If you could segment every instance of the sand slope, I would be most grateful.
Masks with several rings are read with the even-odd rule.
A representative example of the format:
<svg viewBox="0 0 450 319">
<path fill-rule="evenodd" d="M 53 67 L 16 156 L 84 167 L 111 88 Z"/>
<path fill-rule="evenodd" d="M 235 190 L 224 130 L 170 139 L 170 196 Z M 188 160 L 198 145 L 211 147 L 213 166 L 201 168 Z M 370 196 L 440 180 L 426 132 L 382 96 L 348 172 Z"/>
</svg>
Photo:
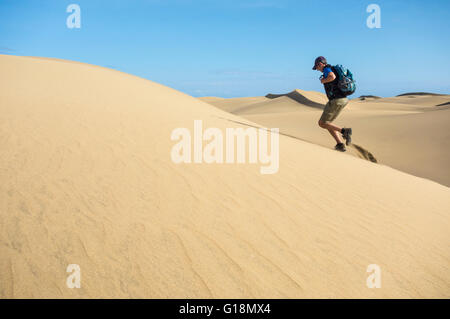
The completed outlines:
<svg viewBox="0 0 450 319">
<path fill-rule="evenodd" d="M 295 298 L 310 297 L 450 297 L 449 249 L 450 219 L 450 190 L 436 183 L 286 136 L 280 136 L 280 171 L 273 175 L 260 175 L 259 165 L 249 164 L 175 164 L 170 160 L 171 132 L 176 127 L 192 128 L 194 119 L 202 119 L 205 127 L 244 127 L 245 120 L 174 90 L 149 81 L 115 71 L 83 64 L 12 56 L 0 56 L 1 78 L 0 107 L 0 294 L 2 298 L 37 297 L 71 298 L 108 297 L 196 298 L 281 297 Z M 65 284 L 67 264 L 80 264 L 82 274 L 81 289 L 68 289 Z M 382 289 L 366 288 L 366 266 L 377 263 L 382 269 Z"/>
<path fill-rule="evenodd" d="M 414 175 L 433 180 L 450 187 L 450 171 L 447 166 L 450 161 L 450 131 L 447 126 L 450 121 L 450 95 L 420 94 L 410 94 L 389 98 L 384 98 L 360 100 L 351 100 L 335 123 L 341 126 L 352 127 L 354 134 L 353 139 L 354 145 L 348 148 L 347 154 L 370 160 L 375 160 L 379 163 L 401 170 Z M 271 98 L 262 103 L 253 104 L 243 107 L 235 101 L 263 98 L 220 99 L 220 103 L 212 99 L 200 98 L 206 102 L 265 126 L 278 127 L 282 133 L 329 148 L 333 148 L 335 143 L 328 132 L 318 127 L 317 123 L 327 98 L 322 93 L 296 90 L 285 95 L 268 94 Z"/>
</svg>

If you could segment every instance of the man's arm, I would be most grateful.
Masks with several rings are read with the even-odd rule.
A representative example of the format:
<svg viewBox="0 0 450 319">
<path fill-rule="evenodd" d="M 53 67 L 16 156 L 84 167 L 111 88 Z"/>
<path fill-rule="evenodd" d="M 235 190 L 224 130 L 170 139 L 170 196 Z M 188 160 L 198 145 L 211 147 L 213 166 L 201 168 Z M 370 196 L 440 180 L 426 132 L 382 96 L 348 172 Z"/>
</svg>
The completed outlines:
<svg viewBox="0 0 450 319">
<path fill-rule="evenodd" d="M 322 84 L 328 83 L 334 81 L 336 78 L 336 74 L 335 76 L 334 72 L 329 72 L 327 77 L 320 80 Z"/>
</svg>

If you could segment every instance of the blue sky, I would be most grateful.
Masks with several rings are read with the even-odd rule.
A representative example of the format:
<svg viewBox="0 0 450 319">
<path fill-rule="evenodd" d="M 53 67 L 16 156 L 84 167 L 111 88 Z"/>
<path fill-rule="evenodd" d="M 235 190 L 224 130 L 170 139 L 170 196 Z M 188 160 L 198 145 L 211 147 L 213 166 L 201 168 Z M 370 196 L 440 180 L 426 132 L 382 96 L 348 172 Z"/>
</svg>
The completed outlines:
<svg viewBox="0 0 450 319">
<path fill-rule="evenodd" d="M 331 64 L 343 64 L 352 70 L 357 82 L 356 96 L 367 94 L 390 96 L 413 91 L 425 91 L 450 94 L 450 42 L 447 37 L 450 32 L 450 0 L 374 0 L 370 1 L 356 0 L 289 1 L 285 0 L 243 0 L 239 1 L 191 0 L 0 0 L 0 54 L 53 57 L 78 61 L 109 67 L 146 78 L 195 96 L 212 96 L 231 97 L 264 95 L 268 93 L 283 93 L 296 89 L 323 91 L 318 72 L 311 70 L 315 56 L 324 55 Z M 366 24 L 367 6 L 373 2 L 381 7 L 381 29 L 369 29 Z M 70 29 L 66 27 L 67 6 L 73 3 L 81 7 L 81 29 Z"/>
</svg>

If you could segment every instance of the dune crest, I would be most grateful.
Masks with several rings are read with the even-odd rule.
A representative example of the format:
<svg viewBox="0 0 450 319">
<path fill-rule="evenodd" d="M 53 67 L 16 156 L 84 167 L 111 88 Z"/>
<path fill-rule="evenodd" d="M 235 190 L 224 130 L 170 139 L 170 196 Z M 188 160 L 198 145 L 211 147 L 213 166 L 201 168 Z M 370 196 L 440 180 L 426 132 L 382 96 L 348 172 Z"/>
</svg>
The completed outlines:
<svg viewBox="0 0 450 319">
<path fill-rule="evenodd" d="M 264 97 L 271 99 L 274 99 L 286 96 L 299 103 L 306 106 L 318 108 L 322 110 L 326 101 L 326 96 L 317 92 L 308 92 L 297 89 L 286 94 L 268 94 Z"/>
<path fill-rule="evenodd" d="M 405 93 L 397 95 L 397 97 L 408 96 L 446 96 L 445 94 L 441 94 L 426 92 L 407 92 L 409 93 Z"/>
</svg>

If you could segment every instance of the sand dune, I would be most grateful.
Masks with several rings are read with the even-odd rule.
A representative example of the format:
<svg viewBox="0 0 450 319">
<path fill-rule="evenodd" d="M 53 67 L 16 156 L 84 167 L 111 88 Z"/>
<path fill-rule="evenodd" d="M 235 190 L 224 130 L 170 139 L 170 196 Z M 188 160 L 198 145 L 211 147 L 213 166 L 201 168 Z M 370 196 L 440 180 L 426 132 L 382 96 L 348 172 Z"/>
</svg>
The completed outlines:
<svg viewBox="0 0 450 319">
<path fill-rule="evenodd" d="M 327 100 L 326 95 L 318 92 L 300 90 L 298 89 L 286 94 L 268 94 L 264 97 L 254 97 L 232 98 L 227 99 L 218 97 L 200 97 L 199 99 L 218 107 L 223 110 L 238 115 L 260 113 L 271 113 L 275 110 L 278 112 L 305 111 L 309 110 L 303 106 L 322 109 Z"/>
<path fill-rule="evenodd" d="M 392 297 L 450 297 L 449 249 L 450 219 L 450 190 L 440 184 L 283 135 L 280 136 L 280 168 L 278 174 L 262 175 L 255 164 L 174 164 L 169 156 L 174 142 L 170 140 L 172 129 L 179 127 L 192 128 L 194 119 L 202 119 L 205 126 L 223 129 L 257 124 L 219 109 L 197 99 L 150 81 L 108 69 L 77 63 L 1 55 L 0 62 L 2 72 L 0 98 L 0 257 L 0 297 L 5 298 L 42 297 L 60 298 L 83 297 L 215 298 Z M 368 264 L 380 265 L 382 273 L 382 289 L 369 289 L 366 285 Z M 78 264 L 81 268 L 81 289 L 66 288 L 67 264 Z"/>
<path fill-rule="evenodd" d="M 240 109 L 245 109 L 259 103 L 263 103 L 268 101 L 268 99 L 264 97 L 259 97 L 237 98 L 233 98 L 227 99 L 215 97 L 202 97 L 200 99 L 217 107 L 227 112 L 234 113 L 239 113 Z"/>
<path fill-rule="evenodd" d="M 382 97 L 371 95 L 362 95 L 357 98 L 361 100 L 372 99 L 379 99 Z"/>
<path fill-rule="evenodd" d="M 314 107 L 321 109 L 323 109 L 324 104 L 326 103 L 327 99 L 325 95 L 318 92 L 298 90 L 298 89 L 286 94 L 270 94 L 266 95 L 267 98 L 274 99 L 286 96 L 295 101 L 303 105 Z"/>
<path fill-rule="evenodd" d="M 397 95 L 397 97 L 406 96 L 446 96 L 445 94 L 441 94 L 426 92 L 407 92 L 409 93 L 405 93 Z"/>
<path fill-rule="evenodd" d="M 409 95 L 401 96 L 371 100 L 375 103 L 387 103 L 404 104 L 414 106 L 421 106 L 429 108 L 423 108 L 424 112 L 430 108 L 428 107 L 434 107 L 440 105 L 438 104 L 443 104 L 448 103 L 450 99 L 450 95 Z"/>
<path fill-rule="evenodd" d="M 450 171 L 447 166 L 450 161 L 450 132 L 447 127 L 450 120 L 450 111 L 448 107 L 450 95 L 422 94 L 411 94 L 388 98 L 367 99 L 363 100 L 357 99 L 351 101 L 335 123 L 339 125 L 354 128 L 354 145 L 348 149 L 348 154 L 363 158 L 396 168 L 408 173 L 436 181 L 450 187 Z M 302 97 L 295 99 L 286 98 L 292 93 L 284 95 L 272 95 L 275 99 L 265 103 L 264 108 L 257 104 L 251 105 L 251 112 L 241 112 L 241 109 L 235 109 L 233 99 L 222 99 L 219 105 L 212 100 L 210 103 L 220 108 L 242 116 L 261 125 L 280 128 L 281 133 L 330 148 L 334 147 L 334 142 L 326 131 L 319 128 L 317 122 L 321 113 L 320 109 L 311 108 L 312 93 L 306 98 L 304 91 L 296 90 L 294 94 Z M 326 97 L 322 94 L 320 103 L 326 103 Z"/>
</svg>

